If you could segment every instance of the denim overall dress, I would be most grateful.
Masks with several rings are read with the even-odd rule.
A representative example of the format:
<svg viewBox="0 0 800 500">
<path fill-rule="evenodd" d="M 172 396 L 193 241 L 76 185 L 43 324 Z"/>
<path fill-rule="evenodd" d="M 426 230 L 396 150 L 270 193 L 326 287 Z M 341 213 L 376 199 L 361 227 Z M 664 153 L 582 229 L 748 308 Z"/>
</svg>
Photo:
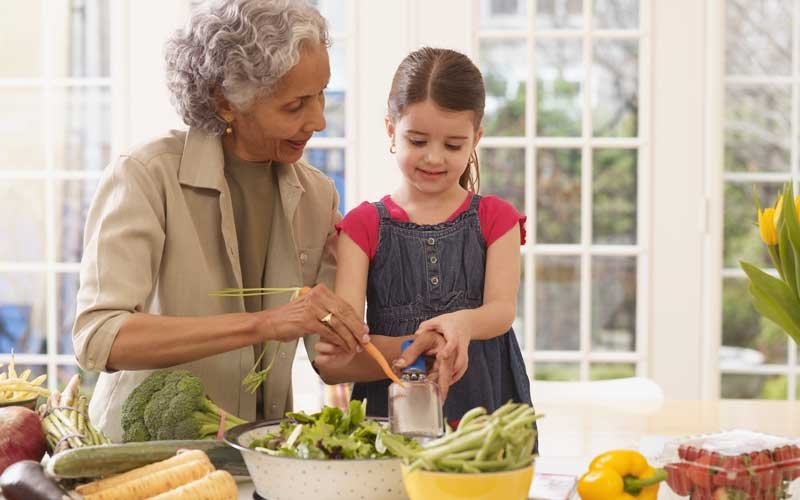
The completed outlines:
<svg viewBox="0 0 800 500">
<path fill-rule="evenodd" d="M 367 321 L 371 332 L 379 335 L 402 336 L 413 334 L 422 322 L 445 313 L 482 306 L 487 246 L 481 230 L 478 212 L 480 196 L 473 195 L 469 208 L 450 221 L 430 226 L 393 220 L 383 202 L 374 203 L 380 216 L 378 246 L 369 270 L 367 286 Z M 491 412 L 510 400 L 531 404 L 530 388 L 521 352 L 514 332 L 511 328 L 506 334 L 490 339 L 469 342 L 469 366 L 463 377 L 451 387 L 444 405 L 444 415 L 447 420 L 459 420 L 466 411 L 482 405 Z M 370 416 L 388 416 L 388 380 L 354 384 L 352 399 L 368 400 L 367 411 Z"/>
</svg>

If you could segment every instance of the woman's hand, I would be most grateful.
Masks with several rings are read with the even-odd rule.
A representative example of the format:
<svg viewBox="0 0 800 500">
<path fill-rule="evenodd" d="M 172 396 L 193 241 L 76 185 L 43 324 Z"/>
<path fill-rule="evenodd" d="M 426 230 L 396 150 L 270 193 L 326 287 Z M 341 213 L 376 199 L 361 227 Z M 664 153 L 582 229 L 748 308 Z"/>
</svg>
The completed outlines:
<svg viewBox="0 0 800 500">
<path fill-rule="evenodd" d="M 334 345 L 349 353 L 353 354 L 361 349 L 359 344 L 369 342 L 368 327 L 358 316 L 350 305 L 336 295 L 323 284 L 318 284 L 304 295 L 280 307 L 257 313 L 260 320 L 258 328 L 264 340 L 290 341 L 309 334 L 318 334 L 323 342 Z M 329 317 L 327 321 L 322 321 Z"/>
<path fill-rule="evenodd" d="M 426 330 L 415 335 L 413 342 L 410 346 L 403 351 L 400 357 L 393 362 L 394 366 L 400 369 L 411 364 L 421 355 L 435 357 L 433 364 L 428 373 L 428 378 L 433 381 L 438 383 L 442 400 L 445 400 L 450 387 L 454 382 L 451 377 L 454 372 L 453 363 L 455 359 L 451 356 L 445 356 L 442 352 L 447 342 L 440 333 L 432 330 Z"/>
<path fill-rule="evenodd" d="M 453 358 L 453 370 L 451 383 L 455 383 L 463 376 L 467 369 L 469 360 L 468 351 L 469 345 L 471 338 L 470 331 L 470 327 L 464 319 L 464 315 L 458 312 L 443 314 L 421 323 L 414 335 L 419 335 L 424 332 L 429 331 L 439 332 L 444 338 L 446 342 L 440 353 L 441 357 Z"/>
<path fill-rule="evenodd" d="M 359 352 L 363 349 L 358 345 L 355 351 L 348 350 L 341 346 L 324 340 L 320 340 L 315 343 L 314 348 L 317 352 L 317 356 L 314 359 L 314 364 L 320 373 L 327 372 L 331 370 L 338 370 L 351 364 L 355 358 L 357 352 Z"/>
</svg>

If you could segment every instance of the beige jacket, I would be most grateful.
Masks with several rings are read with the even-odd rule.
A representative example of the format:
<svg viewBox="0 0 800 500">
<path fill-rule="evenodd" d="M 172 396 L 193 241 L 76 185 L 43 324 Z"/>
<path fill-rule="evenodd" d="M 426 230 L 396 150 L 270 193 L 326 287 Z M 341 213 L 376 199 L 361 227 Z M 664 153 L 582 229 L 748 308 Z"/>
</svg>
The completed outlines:
<svg viewBox="0 0 800 500">
<path fill-rule="evenodd" d="M 121 441 L 120 412 L 126 397 L 151 371 L 131 371 L 105 372 L 109 352 L 121 325 L 134 311 L 173 316 L 202 316 L 245 311 L 243 299 L 210 297 L 208 291 L 243 286 L 231 200 L 223 169 L 223 153 L 220 138 L 195 129 L 171 132 L 122 156 L 105 171 L 88 215 L 73 337 L 74 349 L 79 363 L 84 370 L 101 371 L 90 406 L 90 418 L 115 441 Z M 293 165 L 275 165 L 277 187 L 266 269 L 265 286 L 284 287 L 324 283 L 332 287 L 335 274 L 335 225 L 339 220 L 338 195 L 330 179 L 301 160 Z M 256 417 L 256 397 L 245 391 L 240 383 L 254 362 L 254 350 L 250 346 L 180 366 L 202 378 L 208 395 L 224 409 L 250 421 Z M 291 368 L 297 342 L 269 344 L 266 360 L 279 348 L 275 364 L 264 387 L 264 416 L 277 419 L 291 408 Z M 287 302 L 289 296 L 269 296 L 268 308 Z M 306 347 L 312 360 L 314 337 L 306 337 Z"/>
</svg>

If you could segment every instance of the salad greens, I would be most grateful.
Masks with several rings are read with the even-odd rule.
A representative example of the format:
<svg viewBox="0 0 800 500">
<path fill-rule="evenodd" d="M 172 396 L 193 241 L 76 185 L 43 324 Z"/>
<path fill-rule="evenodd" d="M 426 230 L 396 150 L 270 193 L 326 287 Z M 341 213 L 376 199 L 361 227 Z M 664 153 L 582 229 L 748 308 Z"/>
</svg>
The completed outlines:
<svg viewBox="0 0 800 500">
<path fill-rule="evenodd" d="M 324 407 L 320 412 L 310 415 L 300 412 L 290 412 L 286 414 L 288 420 L 282 422 L 277 432 L 268 434 L 250 443 L 250 448 L 272 455 L 308 459 L 356 459 L 387 458 L 412 455 L 421 449 L 416 441 L 390 432 L 379 422 L 366 419 L 366 400 L 362 401 L 351 401 L 347 412 L 335 407 Z"/>
</svg>

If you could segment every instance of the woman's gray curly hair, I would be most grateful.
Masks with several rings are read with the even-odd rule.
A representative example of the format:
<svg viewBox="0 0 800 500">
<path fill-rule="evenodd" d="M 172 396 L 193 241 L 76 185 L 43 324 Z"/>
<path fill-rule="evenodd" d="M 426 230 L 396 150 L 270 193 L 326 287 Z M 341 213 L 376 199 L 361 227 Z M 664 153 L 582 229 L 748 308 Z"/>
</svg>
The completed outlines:
<svg viewBox="0 0 800 500">
<path fill-rule="evenodd" d="M 167 43 L 166 50 L 167 83 L 173 104 L 187 125 L 203 129 L 220 136 L 229 125 L 217 114 L 214 93 L 218 87 L 227 100 L 240 111 L 248 110 L 256 96 L 269 94 L 277 83 L 299 60 L 304 43 L 309 41 L 331 45 L 326 22 L 316 9 L 304 0 L 219 0 L 208 4 L 194 14 L 184 29 L 177 31 Z"/>
</svg>

